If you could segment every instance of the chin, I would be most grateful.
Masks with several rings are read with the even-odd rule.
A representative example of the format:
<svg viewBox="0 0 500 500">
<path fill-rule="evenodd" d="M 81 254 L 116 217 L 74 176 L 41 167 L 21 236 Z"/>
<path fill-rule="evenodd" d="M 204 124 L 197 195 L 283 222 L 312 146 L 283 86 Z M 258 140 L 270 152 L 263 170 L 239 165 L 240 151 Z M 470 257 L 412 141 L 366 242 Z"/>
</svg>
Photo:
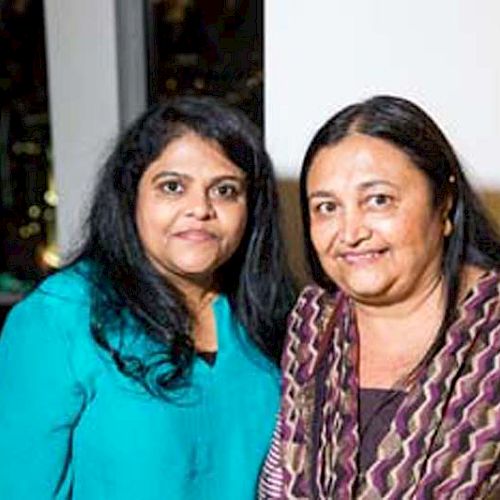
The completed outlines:
<svg viewBox="0 0 500 500">
<path fill-rule="evenodd" d="M 358 302 L 383 303 L 387 298 L 387 291 L 388 287 L 381 284 L 378 284 L 373 282 L 367 283 L 358 283 L 345 285 L 339 284 L 340 288 L 349 296 Z"/>
<path fill-rule="evenodd" d="M 188 273 L 202 273 L 214 270 L 218 265 L 217 258 L 199 258 L 188 256 L 184 256 L 184 258 L 178 260 L 173 262 L 174 267 L 180 270 L 184 271 Z"/>
<path fill-rule="evenodd" d="M 179 266 L 178 269 L 179 274 L 182 274 L 188 277 L 190 276 L 197 277 L 204 277 L 208 276 L 213 275 L 215 271 L 214 267 L 210 266 Z"/>
<path fill-rule="evenodd" d="M 385 306 L 393 304 L 395 302 L 391 298 L 384 294 L 370 294 L 364 293 L 366 294 L 349 294 L 353 301 L 361 305 L 372 306 Z"/>
</svg>

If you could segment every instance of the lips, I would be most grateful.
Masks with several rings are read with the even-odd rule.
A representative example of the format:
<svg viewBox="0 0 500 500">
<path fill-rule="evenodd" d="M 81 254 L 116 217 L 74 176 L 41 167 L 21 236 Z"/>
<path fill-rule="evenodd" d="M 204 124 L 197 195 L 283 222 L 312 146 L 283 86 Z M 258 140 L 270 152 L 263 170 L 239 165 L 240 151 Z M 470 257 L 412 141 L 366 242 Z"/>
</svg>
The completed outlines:
<svg viewBox="0 0 500 500">
<path fill-rule="evenodd" d="M 339 257 L 344 261 L 349 264 L 355 265 L 360 264 L 367 264 L 375 262 L 383 256 L 387 251 L 387 249 L 380 249 L 382 250 L 358 251 L 353 251 L 343 252 L 339 253 Z"/>
<path fill-rule="evenodd" d="M 174 236 L 183 240 L 196 243 L 197 242 L 204 242 L 213 241 L 217 239 L 216 235 L 209 231 L 201 229 L 185 229 L 187 230 L 180 231 L 175 233 Z"/>
</svg>

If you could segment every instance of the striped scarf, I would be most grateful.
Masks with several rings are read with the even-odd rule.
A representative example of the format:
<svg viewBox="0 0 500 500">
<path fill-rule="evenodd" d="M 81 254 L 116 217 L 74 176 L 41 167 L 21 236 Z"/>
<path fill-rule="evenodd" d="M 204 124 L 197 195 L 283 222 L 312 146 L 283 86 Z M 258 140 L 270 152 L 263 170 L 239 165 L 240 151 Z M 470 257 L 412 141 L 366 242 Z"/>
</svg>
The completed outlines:
<svg viewBox="0 0 500 500">
<path fill-rule="evenodd" d="M 398 499 L 473 499 L 500 498 L 500 275 L 492 270 L 483 276 L 459 306 L 457 319 L 449 329 L 443 346 L 426 369 L 421 371 L 406 388 L 408 392 L 377 451 L 377 459 L 364 475 L 358 473 L 359 432 L 358 427 L 358 338 L 352 305 L 342 292 L 332 296 L 315 286 L 304 289 L 290 317 L 288 335 L 283 358 L 283 391 L 280 417 L 272 447 L 261 477 L 260 499 Z"/>
</svg>

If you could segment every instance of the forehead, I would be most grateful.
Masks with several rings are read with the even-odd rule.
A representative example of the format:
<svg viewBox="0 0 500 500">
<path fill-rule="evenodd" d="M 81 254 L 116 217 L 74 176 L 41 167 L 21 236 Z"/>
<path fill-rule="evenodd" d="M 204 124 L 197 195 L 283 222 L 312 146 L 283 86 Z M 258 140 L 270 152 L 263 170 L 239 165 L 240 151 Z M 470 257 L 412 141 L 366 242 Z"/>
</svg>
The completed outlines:
<svg viewBox="0 0 500 500">
<path fill-rule="evenodd" d="M 243 170 L 231 160 L 227 156 L 217 142 L 202 137 L 194 133 L 189 132 L 173 140 L 164 148 L 160 154 L 147 168 L 142 177 L 150 177 L 162 172 L 171 172 L 195 178 L 200 177 L 214 177 L 227 176 L 245 178 L 245 174 Z"/>
<path fill-rule="evenodd" d="M 361 134 L 352 134 L 333 145 L 324 147 L 318 151 L 312 162 L 307 178 L 307 186 L 309 190 L 328 185 L 333 186 L 338 185 L 340 189 L 353 185 L 358 185 L 380 181 L 386 181 L 397 185 L 422 184 L 429 185 L 426 177 L 404 151 L 385 140 Z"/>
</svg>

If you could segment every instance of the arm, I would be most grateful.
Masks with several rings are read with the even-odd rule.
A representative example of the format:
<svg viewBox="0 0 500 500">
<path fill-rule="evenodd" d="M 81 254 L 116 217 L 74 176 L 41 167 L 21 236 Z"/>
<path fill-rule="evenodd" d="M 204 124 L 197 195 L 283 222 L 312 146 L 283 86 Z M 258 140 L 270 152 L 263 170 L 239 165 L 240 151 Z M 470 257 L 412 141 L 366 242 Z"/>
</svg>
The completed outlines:
<svg viewBox="0 0 500 500">
<path fill-rule="evenodd" d="M 299 405 L 313 410 L 314 406 L 315 388 L 315 374 L 320 360 L 331 336 L 326 334 L 326 328 L 338 304 L 338 296 L 332 296 L 316 286 L 309 286 L 303 290 L 288 317 L 287 331 L 281 364 L 282 372 L 282 394 L 281 409 L 268 454 L 260 476 L 258 495 L 259 500 L 275 500 L 288 498 L 289 478 L 291 473 L 298 475 L 296 481 L 302 483 L 308 472 L 303 468 L 304 459 L 310 451 L 307 442 L 306 435 L 311 432 L 313 411 L 299 411 Z M 291 444 L 291 440 L 296 438 L 298 433 L 302 435 Z M 305 484 L 309 484 L 308 479 Z"/>
<path fill-rule="evenodd" d="M 33 499 L 65 498 L 70 485 L 71 471 L 71 443 L 72 433 L 84 404 L 84 394 L 76 380 L 71 364 L 69 344 L 65 329 L 69 319 L 63 301 L 37 291 L 26 300 L 16 306 L 9 316 L 0 339 L 0 498 Z"/>
</svg>

